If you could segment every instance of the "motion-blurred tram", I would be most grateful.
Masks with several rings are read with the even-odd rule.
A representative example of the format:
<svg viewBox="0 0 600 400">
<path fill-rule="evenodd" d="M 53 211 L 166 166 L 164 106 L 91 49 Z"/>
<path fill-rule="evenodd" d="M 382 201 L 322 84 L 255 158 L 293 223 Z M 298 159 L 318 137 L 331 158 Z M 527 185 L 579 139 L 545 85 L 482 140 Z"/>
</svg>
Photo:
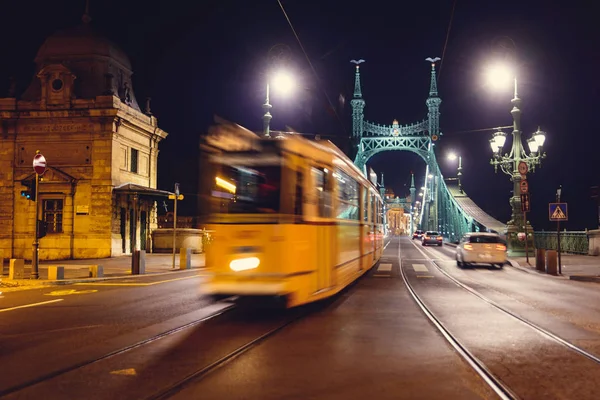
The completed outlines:
<svg viewBox="0 0 600 400">
<path fill-rule="evenodd" d="M 292 307 L 322 299 L 334 295 L 354 281 L 377 263 L 383 252 L 383 201 L 374 184 L 368 180 L 344 153 L 329 141 L 312 141 L 297 135 L 286 135 L 281 138 L 256 138 L 248 148 L 211 155 L 212 182 L 210 224 L 213 239 L 206 249 L 207 278 L 203 288 L 205 292 L 216 297 L 237 296 L 265 296 L 283 299 L 286 307 Z"/>
</svg>

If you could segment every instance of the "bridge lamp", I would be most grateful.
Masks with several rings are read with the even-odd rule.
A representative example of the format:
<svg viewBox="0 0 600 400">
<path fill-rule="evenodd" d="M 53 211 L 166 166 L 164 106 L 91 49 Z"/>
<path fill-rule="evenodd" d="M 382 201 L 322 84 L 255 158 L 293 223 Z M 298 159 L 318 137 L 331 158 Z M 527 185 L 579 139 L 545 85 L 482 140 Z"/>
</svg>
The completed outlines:
<svg viewBox="0 0 600 400">
<path fill-rule="evenodd" d="M 431 175 L 430 173 L 428 176 L 429 179 L 432 179 L 433 177 L 432 173 Z"/>
<path fill-rule="evenodd" d="M 266 89 L 266 99 L 262 109 L 266 112 L 263 117 L 263 132 L 265 136 L 270 136 L 270 121 L 272 117 L 270 110 L 273 106 L 269 103 L 270 99 L 270 87 L 273 86 L 275 90 L 285 96 L 289 96 L 294 90 L 296 86 L 296 83 L 293 77 L 288 71 L 283 70 L 279 70 L 272 74 L 268 74 Z"/>
<path fill-rule="evenodd" d="M 447 158 L 452 161 L 458 159 L 457 180 L 460 193 L 463 193 L 461 182 L 462 170 L 462 157 L 458 156 L 454 153 L 450 153 Z"/>
</svg>

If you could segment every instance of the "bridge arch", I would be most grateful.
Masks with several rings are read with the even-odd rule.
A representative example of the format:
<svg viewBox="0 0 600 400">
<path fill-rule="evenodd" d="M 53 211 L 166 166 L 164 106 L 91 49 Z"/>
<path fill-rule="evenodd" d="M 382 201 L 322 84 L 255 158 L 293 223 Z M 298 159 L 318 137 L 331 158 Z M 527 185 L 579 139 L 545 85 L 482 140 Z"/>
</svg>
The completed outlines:
<svg viewBox="0 0 600 400">
<path fill-rule="evenodd" d="M 435 144 L 442 135 L 439 128 L 440 105 L 442 101 L 438 94 L 436 72 L 436 63 L 440 58 L 427 58 L 431 65 L 429 95 L 425 101 L 428 111 L 426 119 L 413 123 L 402 125 L 395 119 L 391 125 L 373 123 L 365 119 L 364 111 L 366 103 L 362 96 L 360 65 L 365 60 L 351 61 L 356 64 L 354 92 L 351 102 L 352 112 L 352 129 L 353 155 L 355 164 L 366 175 L 367 162 L 376 154 L 388 151 L 407 151 L 417 154 L 426 164 L 426 176 L 418 224 L 413 229 L 438 230 L 451 241 L 456 241 L 466 232 L 482 230 L 497 230 L 502 224 L 487 215 L 465 196 L 462 191 L 458 195 L 454 189 L 449 188 L 442 175 L 435 154 Z M 411 188 L 411 199 L 414 199 L 414 183 Z"/>
</svg>

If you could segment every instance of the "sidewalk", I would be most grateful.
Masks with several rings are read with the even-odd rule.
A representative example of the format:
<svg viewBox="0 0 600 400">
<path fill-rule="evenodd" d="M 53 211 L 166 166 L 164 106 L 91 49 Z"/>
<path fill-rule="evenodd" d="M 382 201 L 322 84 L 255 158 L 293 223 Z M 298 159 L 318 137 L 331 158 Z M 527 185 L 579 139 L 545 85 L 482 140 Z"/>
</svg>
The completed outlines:
<svg viewBox="0 0 600 400">
<path fill-rule="evenodd" d="M 600 282 L 600 257 L 594 256 L 567 254 L 561 254 L 562 276 L 568 279 L 573 280 L 593 282 Z M 535 270 L 535 256 L 529 256 L 529 266 L 527 263 L 526 257 L 518 257 L 510 258 L 511 264 L 513 267 L 532 273 L 547 275 L 543 272 Z"/>
<path fill-rule="evenodd" d="M 27 279 L 31 272 L 31 263 L 25 265 L 25 279 L 8 280 L 9 265 L 5 263 L 0 272 L 0 289 L 4 290 L 8 288 L 32 288 L 47 285 L 53 285 L 100 281 L 114 279 L 119 279 L 141 277 L 150 275 L 167 274 L 179 271 L 179 254 L 175 259 L 175 269 L 172 268 L 172 254 L 146 254 L 145 261 L 145 275 L 131 275 L 131 268 L 132 259 L 131 255 L 99 259 L 67 260 L 61 260 L 41 261 L 39 267 L 39 280 Z M 48 266 L 64 266 L 65 270 L 64 280 L 54 281 L 48 281 Z M 205 254 L 192 254 L 191 269 L 203 268 L 205 263 Z M 89 269 L 90 265 L 99 265 L 103 267 L 104 276 L 100 278 L 89 278 Z"/>
<path fill-rule="evenodd" d="M 600 283 L 600 257 L 584 255 L 568 254 L 561 253 L 562 275 L 558 276 L 548 275 L 544 272 L 535 270 L 535 255 L 529 256 L 529 265 L 526 257 L 512 257 L 508 259 L 509 263 L 513 267 L 529 273 L 551 276 L 555 278 L 563 278 L 573 280 L 591 282 L 596 282 Z M 457 244 L 449 243 L 444 244 L 455 248 Z"/>
</svg>

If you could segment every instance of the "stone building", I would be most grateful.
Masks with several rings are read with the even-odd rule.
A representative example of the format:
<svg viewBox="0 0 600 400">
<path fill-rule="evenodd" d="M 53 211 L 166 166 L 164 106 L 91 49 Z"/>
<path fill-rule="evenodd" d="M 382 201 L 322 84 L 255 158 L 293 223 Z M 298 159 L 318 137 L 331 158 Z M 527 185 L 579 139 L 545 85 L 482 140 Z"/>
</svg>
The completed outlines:
<svg viewBox="0 0 600 400">
<path fill-rule="evenodd" d="M 35 174 L 31 165 L 37 149 L 46 157 L 48 169 L 40 178 L 37 204 L 40 220 L 47 222 L 47 235 L 40 239 L 39 259 L 98 258 L 129 254 L 136 249 L 151 249 L 151 232 L 157 225 L 156 198 L 170 194 L 157 189 L 158 145 L 167 135 L 158 125 L 147 104 L 145 112 L 141 112 L 133 90 L 131 64 L 126 54 L 114 44 L 93 32 L 87 11 L 80 26 L 55 33 L 43 43 L 35 58 L 35 74 L 28 88 L 19 97 L 11 87 L 6 98 L 0 98 L 0 257 L 31 259 L 36 203 L 21 195 L 23 191 L 35 186 Z"/>
</svg>

